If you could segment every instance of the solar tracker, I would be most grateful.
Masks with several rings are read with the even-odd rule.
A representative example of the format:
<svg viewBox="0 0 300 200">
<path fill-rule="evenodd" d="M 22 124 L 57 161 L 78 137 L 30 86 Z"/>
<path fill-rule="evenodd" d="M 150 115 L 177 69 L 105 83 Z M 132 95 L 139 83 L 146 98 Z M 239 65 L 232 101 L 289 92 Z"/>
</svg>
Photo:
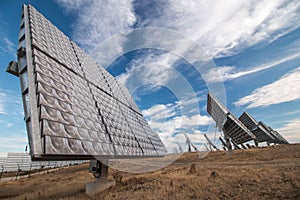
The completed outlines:
<svg viewBox="0 0 300 200">
<path fill-rule="evenodd" d="M 157 134 L 150 127 L 132 98 L 128 90 L 103 68 L 81 49 L 31 5 L 24 5 L 20 26 L 20 30 L 18 46 L 18 63 L 11 62 L 7 71 L 20 77 L 23 103 L 31 156 L 33 160 L 56 160 L 67 159 L 71 160 L 86 159 L 92 159 L 96 156 L 105 158 L 144 157 L 163 156 L 166 152 L 166 148 Z"/>
<path fill-rule="evenodd" d="M 255 135 L 242 123 L 220 102 L 212 95 L 209 93 L 207 97 L 207 112 L 209 113 L 216 123 L 218 128 L 223 131 L 225 137 L 230 137 L 232 141 L 233 141 L 238 144 L 239 144 L 250 141 L 256 139 Z"/>
<path fill-rule="evenodd" d="M 279 133 L 275 131 L 271 128 L 266 125 L 262 122 L 257 122 L 249 113 L 245 112 L 239 117 L 239 119 L 256 137 L 258 142 L 277 143 L 288 143 Z"/>
</svg>

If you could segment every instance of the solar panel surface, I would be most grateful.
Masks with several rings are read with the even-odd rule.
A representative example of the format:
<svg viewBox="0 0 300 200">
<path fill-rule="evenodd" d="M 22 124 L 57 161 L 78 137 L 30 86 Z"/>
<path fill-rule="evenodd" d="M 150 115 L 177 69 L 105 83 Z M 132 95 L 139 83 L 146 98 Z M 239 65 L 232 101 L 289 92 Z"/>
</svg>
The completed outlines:
<svg viewBox="0 0 300 200">
<path fill-rule="evenodd" d="M 29 142 L 32 158 L 36 160 L 69 159 L 73 160 L 82 159 L 91 159 L 95 156 L 113 158 L 162 156 L 166 153 L 166 149 L 159 137 L 150 127 L 132 98 L 129 92 L 124 86 L 117 82 L 115 78 L 99 65 L 64 34 L 33 7 L 29 5 L 24 5 L 20 28 L 18 51 L 18 67 Z"/>
</svg>

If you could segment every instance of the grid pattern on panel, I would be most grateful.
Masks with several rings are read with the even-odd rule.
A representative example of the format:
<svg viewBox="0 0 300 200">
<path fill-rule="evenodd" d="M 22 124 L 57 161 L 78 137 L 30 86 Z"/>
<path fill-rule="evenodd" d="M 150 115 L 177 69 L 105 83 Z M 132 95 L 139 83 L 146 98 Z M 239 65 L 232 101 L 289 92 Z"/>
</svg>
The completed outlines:
<svg viewBox="0 0 300 200">
<path fill-rule="evenodd" d="M 19 44 L 19 48 L 25 45 L 30 49 L 30 54 L 18 56 L 21 69 L 20 78 L 28 133 L 30 145 L 36 144 L 37 137 L 41 137 L 42 156 L 47 156 L 39 160 L 61 156 L 69 159 L 88 158 L 92 156 L 161 156 L 166 153 L 166 149 L 159 137 L 149 126 L 126 88 L 116 81 L 116 79 L 90 57 L 35 9 L 31 6 L 24 6 L 26 10 L 22 16 Z M 34 123 L 39 122 L 33 129 L 31 115 L 37 116 L 30 107 L 37 107 L 38 117 L 34 118 Z M 33 73 L 33 78 L 28 81 L 28 73 Z M 37 99 L 36 104 L 31 102 L 30 98 Z M 27 23 L 23 22 L 26 17 Z M 29 38 L 24 36 L 30 34 Z M 27 38 L 25 43 L 23 38 Z M 25 13 L 29 14 L 24 17 Z"/>
<path fill-rule="evenodd" d="M 82 72 L 77 62 L 77 59 L 72 46 L 68 37 L 56 27 L 42 15 L 33 7 L 29 5 L 29 18 L 30 22 L 31 40 L 33 45 L 34 45 L 43 51 L 48 53 L 52 57 L 56 59 L 64 64 L 82 76 Z"/>
<path fill-rule="evenodd" d="M 274 140 L 272 141 L 273 143 L 284 144 L 288 144 L 288 141 L 284 138 L 276 131 L 274 130 L 270 127 L 269 127 L 261 121 L 258 124 L 259 127 L 267 132 L 272 136 L 273 136 Z"/>
<path fill-rule="evenodd" d="M 240 144 L 257 138 L 252 134 L 250 130 L 232 114 L 230 112 L 227 108 L 214 97 L 210 94 L 208 94 L 207 99 L 207 111 L 212 117 L 216 123 L 219 129 L 223 131 L 225 135 L 229 136 L 232 140 L 238 144 Z"/>
<path fill-rule="evenodd" d="M 232 140 L 238 144 L 240 144 L 257 138 L 249 131 L 247 127 L 243 124 L 231 114 L 229 114 L 227 119 L 224 125 L 223 129 L 224 133 L 228 135 Z"/>
<path fill-rule="evenodd" d="M 35 68 L 37 88 L 37 95 L 40 114 L 41 126 L 43 133 L 45 148 L 45 154 L 59 154 L 95 155 L 98 153 L 108 155 L 112 155 L 114 154 L 112 145 L 108 139 L 101 119 L 97 111 L 91 94 L 86 88 L 88 88 L 88 82 L 80 76 L 78 76 L 46 55 L 34 48 L 33 54 L 35 62 Z M 96 147 L 101 147 L 96 153 Z"/>
<path fill-rule="evenodd" d="M 216 123 L 219 130 L 222 130 L 222 128 L 226 119 L 227 115 L 229 112 L 229 110 L 224 107 L 219 101 L 210 94 L 208 94 L 207 97 L 207 112 L 209 113 Z"/>
<path fill-rule="evenodd" d="M 267 130 L 258 123 L 249 113 L 245 112 L 239 117 L 240 122 L 241 121 L 256 137 L 257 142 L 263 142 L 267 141 L 269 142 L 273 142 L 275 138 L 270 134 L 268 130 Z"/>
</svg>

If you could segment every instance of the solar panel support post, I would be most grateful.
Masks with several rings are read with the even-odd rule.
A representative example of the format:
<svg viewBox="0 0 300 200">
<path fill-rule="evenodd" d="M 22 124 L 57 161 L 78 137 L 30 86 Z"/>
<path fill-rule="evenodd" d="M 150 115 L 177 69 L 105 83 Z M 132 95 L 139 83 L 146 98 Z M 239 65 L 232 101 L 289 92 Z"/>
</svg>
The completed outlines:
<svg viewBox="0 0 300 200">
<path fill-rule="evenodd" d="M 247 149 L 247 148 L 242 142 L 241 145 L 243 149 Z"/>
<path fill-rule="evenodd" d="M 235 149 L 241 149 L 238 145 L 234 140 L 231 140 L 232 144 L 233 144 Z"/>
<path fill-rule="evenodd" d="M 210 146 L 217 150 L 219 150 L 211 141 L 207 136 L 205 133 L 204 136 L 208 142 Z"/>
<path fill-rule="evenodd" d="M 223 146 L 223 148 L 225 151 L 229 148 L 228 147 L 225 142 L 222 138 L 223 137 L 219 137 L 219 139 L 221 142 Z"/>
<path fill-rule="evenodd" d="M 226 145 L 228 149 L 227 154 L 231 154 L 232 152 L 232 146 L 230 141 L 230 137 L 226 134 L 224 132 L 224 138 L 226 142 Z"/>
<path fill-rule="evenodd" d="M 113 181 L 107 179 L 108 173 L 108 166 L 105 164 L 103 163 L 108 163 L 108 160 L 102 161 L 102 162 L 98 160 L 91 160 L 90 163 L 90 171 L 92 170 L 94 173 L 95 181 L 86 184 L 86 194 L 90 196 L 95 195 L 95 194 L 104 190 L 109 187 L 113 184 Z"/>
<path fill-rule="evenodd" d="M 0 181 L 1 179 L 3 174 L 4 168 L 2 164 L 1 166 L 2 170 L 1 168 Z"/>
<path fill-rule="evenodd" d="M 254 141 L 255 147 L 256 147 L 260 146 L 258 145 L 258 141 L 255 139 Z"/>
</svg>

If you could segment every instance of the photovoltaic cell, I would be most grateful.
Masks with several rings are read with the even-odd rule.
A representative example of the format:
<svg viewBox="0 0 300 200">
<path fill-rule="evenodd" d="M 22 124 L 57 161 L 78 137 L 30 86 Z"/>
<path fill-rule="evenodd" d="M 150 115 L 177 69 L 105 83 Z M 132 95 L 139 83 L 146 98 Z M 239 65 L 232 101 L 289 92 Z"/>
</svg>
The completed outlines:
<svg viewBox="0 0 300 200">
<path fill-rule="evenodd" d="M 34 7 L 24 5 L 20 28 L 18 51 L 18 67 L 28 135 L 32 158 L 36 160 L 67 159 L 73 160 L 82 159 L 91 159 L 95 156 L 112 158 L 162 156 L 166 153 L 166 148 L 156 133 L 152 131 L 126 88 L 122 85 L 111 75 L 43 16 Z"/>
<path fill-rule="evenodd" d="M 239 120 L 256 136 L 257 140 L 257 142 L 265 142 L 274 143 L 275 141 L 275 137 L 263 126 L 252 117 L 249 113 L 245 112 L 239 117 Z"/>
<path fill-rule="evenodd" d="M 230 112 L 226 107 L 213 96 L 210 94 L 208 94 L 207 99 L 207 111 L 212 117 L 216 123 L 218 128 L 223 131 L 225 136 L 230 137 L 235 143 L 239 144 L 250 141 L 256 139 L 255 135 L 242 123 L 232 114 Z"/>
</svg>

